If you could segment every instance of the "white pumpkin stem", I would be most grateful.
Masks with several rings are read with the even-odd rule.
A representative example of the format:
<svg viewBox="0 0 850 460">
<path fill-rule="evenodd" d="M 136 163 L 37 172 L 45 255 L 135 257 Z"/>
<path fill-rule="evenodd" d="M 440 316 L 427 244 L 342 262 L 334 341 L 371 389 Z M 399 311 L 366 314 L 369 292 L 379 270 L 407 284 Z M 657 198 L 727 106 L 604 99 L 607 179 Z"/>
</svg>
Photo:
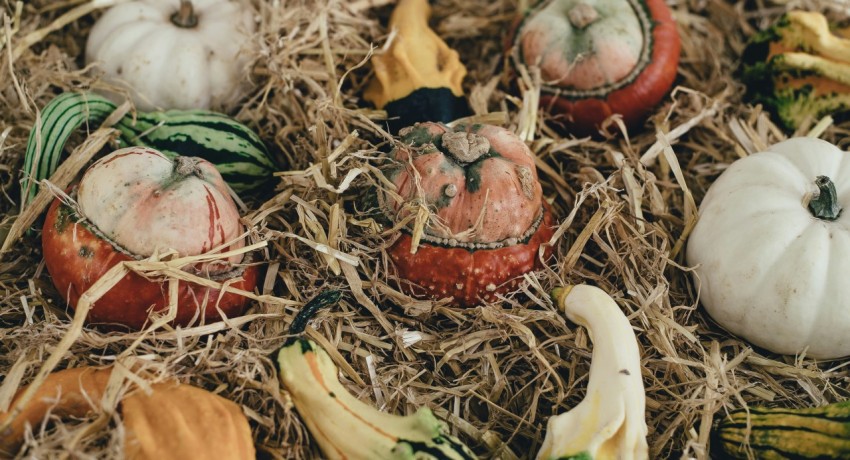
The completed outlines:
<svg viewBox="0 0 850 460">
<path fill-rule="evenodd" d="M 579 29 L 583 29 L 594 22 L 599 19 L 599 14 L 595 8 L 584 2 L 580 2 L 572 8 L 567 14 L 570 22 L 573 26 Z"/>
<path fill-rule="evenodd" d="M 828 176 L 818 176 L 815 181 L 815 184 L 818 188 L 818 192 L 811 200 L 808 205 L 808 209 L 816 218 L 831 221 L 836 220 L 840 215 L 842 208 L 838 202 L 836 189 L 834 184 Z"/>
<path fill-rule="evenodd" d="M 195 15 L 193 6 L 191 0 L 181 0 L 179 10 L 171 16 L 172 23 L 182 28 L 193 28 L 197 26 L 198 20 L 197 15 Z"/>
</svg>

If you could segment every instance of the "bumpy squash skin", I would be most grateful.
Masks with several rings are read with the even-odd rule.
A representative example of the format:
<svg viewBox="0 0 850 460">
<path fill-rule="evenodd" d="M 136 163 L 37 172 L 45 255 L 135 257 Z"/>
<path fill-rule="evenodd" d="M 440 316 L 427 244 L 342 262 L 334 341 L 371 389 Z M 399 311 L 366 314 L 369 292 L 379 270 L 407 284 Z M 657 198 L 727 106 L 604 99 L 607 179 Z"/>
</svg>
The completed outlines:
<svg viewBox="0 0 850 460">
<path fill-rule="evenodd" d="M 850 40 L 841 34 L 841 30 L 831 30 L 827 19 L 821 13 L 797 10 L 788 12 L 770 27 L 754 35 L 742 53 L 739 75 L 746 87 L 745 100 L 753 104 L 761 104 L 775 116 L 775 122 L 789 132 L 794 131 L 807 120 L 813 123 L 827 114 L 838 120 L 846 119 L 850 110 Z"/>
<path fill-rule="evenodd" d="M 521 275 L 544 267 L 538 256 L 539 247 L 548 242 L 554 234 L 553 218 L 549 206 L 545 205 L 544 217 L 538 229 L 527 242 L 497 249 L 480 249 L 472 251 L 464 248 L 444 247 L 421 242 L 415 255 L 410 253 L 412 237 L 405 232 L 388 251 L 396 268 L 398 276 L 406 280 L 405 284 L 410 292 L 419 297 L 442 298 L 451 297 L 460 305 L 469 307 L 496 300 L 497 295 L 509 292 L 516 288 L 522 279 Z M 551 256 L 552 246 L 545 245 L 543 256 L 544 260 Z"/>
<path fill-rule="evenodd" d="M 456 304 L 469 307 L 495 300 L 497 295 L 514 289 L 524 273 L 541 268 L 539 250 L 543 244 L 543 260 L 551 256 L 552 248 L 546 244 L 554 233 L 552 211 L 543 199 L 532 154 L 524 143 L 507 129 L 486 125 L 459 125 L 451 127 L 437 123 L 421 123 L 402 131 L 402 142 L 407 146 L 394 151 L 396 164 L 385 169 L 398 192 L 407 201 L 420 201 L 432 211 L 432 218 L 444 226 L 429 229 L 418 244 L 415 254 L 410 254 L 413 241 L 410 230 L 406 229 L 387 251 L 404 288 L 417 297 L 439 299 L 451 296 Z M 446 141 L 448 137 L 464 134 L 487 144 L 487 151 L 477 157 L 459 158 Z M 405 219 L 411 211 L 399 203 L 387 205 L 393 221 Z M 478 228 L 474 234 L 465 233 L 471 228 Z M 454 187 L 452 193 L 446 194 L 448 187 Z"/>
<path fill-rule="evenodd" d="M 130 255 L 121 251 L 108 241 L 94 234 L 88 224 L 68 206 L 56 199 L 49 208 L 43 228 L 42 241 L 46 266 L 59 292 L 69 305 L 74 309 L 82 294 L 113 266 L 121 262 L 134 260 Z M 160 311 L 168 308 L 168 282 L 150 280 L 131 272 L 93 305 L 88 317 L 88 322 L 97 324 L 120 325 L 136 330 L 141 329 L 148 320 L 148 310 Z M 202 317 L 208 322 L 220 319 L 219 309 L 229 318 L 243 313 L 249 302 L 246 297 L 180 281 L 178 291 L 178 310 L 173 325 L 187 325 L 195 319 Z M 240 279 L 228 284 L 234 288 L 250 291 L 257 285 L 259 268 L 254 265 L 244 266 Z M 207 306 L 199 316 L 198 308 L 206 300 Z"/>
<path fill-rule="evenodd" d="M 638 128 L 654 107 L 658 105 L 671 89 L 677 73 L 681 44 L 678 32 L 670 10 L 663 0 L 643 0 L 639 1 L 646 8 L 653 23 L 651 37 L 644 38 L 650 40 L 651 56 L 643 71 L 630 83 L 601 97 L 578 98 L 560 94 L 552 88 L 543 87 L 540 97 L 540 107 L 552 115 L 552 123 L 559 129 L 579 135 L 590 135 L 598 133 L 602 123 L 613 114 L 620 114 L 626 126 L 631 129 Z M 518 36 L 522 22 L 518 22 L 517 30 L 513 36 Z"/>
</svg>

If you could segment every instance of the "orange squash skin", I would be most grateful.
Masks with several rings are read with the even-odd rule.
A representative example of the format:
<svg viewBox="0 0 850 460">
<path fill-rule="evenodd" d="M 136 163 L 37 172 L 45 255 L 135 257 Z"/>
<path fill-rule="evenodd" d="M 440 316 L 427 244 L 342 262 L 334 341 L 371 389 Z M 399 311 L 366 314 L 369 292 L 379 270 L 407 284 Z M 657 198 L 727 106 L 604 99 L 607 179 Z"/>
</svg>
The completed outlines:
<svg viewBox="0 0 850 460">
<path fill-rule="evenodd" d="M 451 248 L 421 242 L 415 254 L 410 253 L 412 237 L 405 232 L 388 250 L 399 277 L 406 280 L 405 285 L 414 296 L 437 299 L 451 297 L 459 306 L 470 307 L 496 300 L 497 295 L 512 291 L 520 283 L 522 274 L 544 267 L 538 256 L 539 248 L 550 240 L 554 233 L 552 214 L 548 204 L 544 204 L 543 219 L 538 229 L 526 243 L 495 249 L 483 249 L 471 250 L 457 247 Z M 548 259 L 552 253 L 552 246 L 544 245 L 542 261 Z"/>
<path fill-rule="evenodd" d="M 56 198 L 49 209 L 43 226 L 42 241 L 46 266 L 59 292 L 71 307 L 75 309 L 81 295 L 112 267 L 121 262 L 134 260 L 131 256 L 119 251 L 108 241 L 94 234 L 72 209 Z M 168 310 L 168 282 L 147 279 L 135 273 L 129 273 L 93 305 L 88 316 L 88 323 L 123 326 L 136 330 L 142 329 L 148 321 L 148 312 Z M 186 282 L 180 281 L 178 288 L 178 311 L 172 325 L 186 325 L 201 318 L 208 322 L 220 319 L 219 309 L 229 318 L 243 313 L 250 301 L 245 297 Z M 257 284 L 259 273 L 258 266 L 250 265 L 244 267 L 241 278 L 227 284 L 240 290 L 252 291 Z M 206 306 L 202 313 L 198 311 L 206 300 Z"/>
<path fill-rule="evenodd" d="M 681 44 L 678 32 L 670 10 L 663 0 L 640 0 L 645 6 L 653 23 L 651 38 L 651 57 L 642 72 L 629 84 L 613 91 L 602 97 L 574 98 L 559 94 L 551 89 L 543 88 L 540 97 L 540 107 L 552 116 L 552 123 L 559 128 L 577 135 L 597 135 L 603 122 L 613 114 L 620 114 L 626 126 L 631 129 L 639 127 L 653 108 L 668 94 L 677 74 Z M 518 20 L 513 36 L 516 37 L 523 21 Z M 511 39 L 509 45 L 514 46 L 515 39 Z"/>
</svg>

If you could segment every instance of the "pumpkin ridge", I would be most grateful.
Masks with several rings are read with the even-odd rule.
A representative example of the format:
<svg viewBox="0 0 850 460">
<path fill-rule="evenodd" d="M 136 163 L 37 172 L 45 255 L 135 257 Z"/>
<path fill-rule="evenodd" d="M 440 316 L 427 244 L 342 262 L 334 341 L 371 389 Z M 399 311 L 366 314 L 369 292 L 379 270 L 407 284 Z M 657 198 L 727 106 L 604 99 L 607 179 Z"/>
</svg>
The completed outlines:
<svg viewBox="0 0 850 460">
<path fill-rule="evenodd" d="M 104 46 L 111 45 L 114 43 L 103 39 L 119 32 L 126 33 L 128 29 L 136 25 L 141 26 L 149 26 L 154 21 L 159 19 L 160 15 L 160 10 L 156 6 L 149 3 L 137 2 L 119 4 L 108 11 L 117 11 L 112 16 L 118 16 L 121 14 L 136 13 L 132 15 L 133 19 L 129 19 L 112 24 L 112 28 L 99 30 L 97 34 L 101 36 L 101 40 L 95 42 L 101 44 L 91 51 L 93 55 L 101 52 Z M 137 43 L 134 43 L 128 46 L 134 47 Z M 87 48 L 86 53 L 90 52 Z"/>
<path fill-rule="evenodd" d="M 824 246 L 825 257 L 818 257 L 817 259 L 823 269 L 819 271 L 822 274 L 835 273 L 839 272 L 840 267 L 833 268 L 840 258 L 834 256 L 835 251 L 833 249 L 836 243 L 835 240 L 830 238 L 828 245 Z M 826 309 L 814 309 L 814 317 L 810 324 L 809 330 L 805 332 L 807 337 L 815 334 L 815 331 L 822 330 L 824 325 L 829 323 L 829 318 L 824 318 L 827 311 Z M 821 285 L 819 290 L 821 298 L 817 300 L 814 304 L 823 305 L 824 301 L 823 299 L 827 294 L 831 281 L 829 276 L 820 276 Z M 831 224 L 825 231 L 832 233 Z"/>
</svg>

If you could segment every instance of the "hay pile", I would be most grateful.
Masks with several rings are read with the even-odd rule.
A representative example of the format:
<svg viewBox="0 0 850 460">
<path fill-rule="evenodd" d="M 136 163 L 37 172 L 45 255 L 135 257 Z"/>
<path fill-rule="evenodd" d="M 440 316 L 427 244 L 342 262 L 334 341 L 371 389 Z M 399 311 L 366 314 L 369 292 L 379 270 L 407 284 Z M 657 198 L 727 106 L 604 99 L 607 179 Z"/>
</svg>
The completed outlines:
<svg viewBox="0 0 850 460">
<path fill-rule="evenodd" d="M 849 397 L 843 365 L 765 354 L 717 329 L 695 302 L 696 292 L 681 251 L 703 194 L 725 165 L 785 137 L 760 109 L 741 104 L 742 85 L 731 76 L 747 36 L 795 6 L 839 13 L 843 3 L 697 0 L 671 2 L 684 45 L 676 89 L 641 131 L 601 141 L 558 136 L 541 122 L 531 126 L 520 95 L 506 93 L 501 36 L 527 1 L 489 0 L 437 0 L 433 23 L 470 69 L 464 85 L 478 114 L 491 112 L 509 129 L 537 127 L 531 146 L 536 155 L 544 192 L 560 221 L 555 257 L 548 269 L 529 276 L 519 291 L 497 304 L 462 310 L 446 302 L 413 301 L 394 288 L 383 251 L 393 236 L 359 213 L 361 197 L 379 182 L 376 169 L 392 141 L 378 126 L 382 113 L 361 108 L 360 96 L 370 73 L 367 56 L 386 41 L 391 0 L 254 0 L 260 28 L 252 44 L 254 90 L 234 116 L 256 130 L 288 170 L 281 172 L 275 189 L 244 198 L 258 240 L 267 241 L 267 273 L 260 295 L 248 315 L 225 323 L 179 330 L 164 326 L 130 335 L 83 329 L 57 368 L 118 363 L 161 380 L 173 378 L 212 390 L 242 405 L 250 420 L 260 455 L 275 458 L 315 458 L 320 455 L 299 417 L 281 393 L 271 355 L 285 340 L 287 327 L 302 304 L 326 288 L 342 289 L 344 297 L 337 310 L 322 312 L 308 332 L 342 364 L 343 381 L 358 397 L 392 413 L 409 413 L 426 404 L 483 458 L 532 458 L 542 442 L 546 419 L 576 405 L 584 397 L 591 350 L 586 331 L 565 320 L 548 299 L 550 289 L 565 283 L 592 283 L 611 293 L 629 316 L 641 345 L 651 458 L 708 457 L 711 418 L 744 403 L 809 407 Z M 17 214 L 19 172 L 28 134 L 39 108 L 60 92 L 101 86 L 81 67 L 85 38 L 98 10 L 62 25 L 60 16 L 88 1 L 3 0 L 0 39 L 0 236 L 4 236 Z M 0 410 L 5 409 L 18 386 L 30 382 L 63 337 L 72 332 L 71 315 L 44 271 L 38 233 L 26 235 L 0 263 Z M 107 429 L 86 434 L 94 418 L 35 427 L 22 455 L 37 458 L 70 456 L 115 457 L 122 451 L 120 421 L 116 415 Z M 830 126 L 820 136 L 846 149 L 850 124 Z"/>
</svg>

